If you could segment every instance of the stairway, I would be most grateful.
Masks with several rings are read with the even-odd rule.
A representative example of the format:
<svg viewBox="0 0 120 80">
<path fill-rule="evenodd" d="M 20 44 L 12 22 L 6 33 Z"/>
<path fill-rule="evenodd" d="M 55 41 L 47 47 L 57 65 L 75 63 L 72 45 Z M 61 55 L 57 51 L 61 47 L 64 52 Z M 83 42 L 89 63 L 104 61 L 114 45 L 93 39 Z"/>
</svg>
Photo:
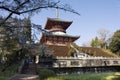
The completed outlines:
<svg viewBox="0 0 120 80">
<path fill-rule="evenodd" d="M 35 63 L 29 63 L 27 66 L 26 64 L 27 68 L 23 69 L 23 72 L 21 73 L 25 74 L 29 74 L 36 75 L 37 74 L 37 70 L 36 65 Z"/>
<path fill-rule="evenodd" d="M 38 77 L 37 72 L 36 64 L 33 62 L 29 62 L 31 63 L 25 63 L 22 69 L 21 73 L 13 76 L 9 79 L 7 80 L 38 80 L 39 75 Z"/>
</svg>

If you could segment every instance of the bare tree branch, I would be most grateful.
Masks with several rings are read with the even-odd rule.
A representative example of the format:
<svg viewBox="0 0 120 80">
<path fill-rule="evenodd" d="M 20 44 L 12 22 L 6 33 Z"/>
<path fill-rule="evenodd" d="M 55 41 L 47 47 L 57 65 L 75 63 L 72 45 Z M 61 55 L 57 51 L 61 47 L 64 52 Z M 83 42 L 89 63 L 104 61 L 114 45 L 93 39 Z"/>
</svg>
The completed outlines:
<svg viewBox="0 0 120 80">
<path fill-rule="evenodd" d="M 19 16 L 20 13 L 14 10 L 10 10 L 10 9 L 4 6 L 0 6 L 0 9 L 3 9 L 7 11 L 11 12 L 15 14 L 18 14 Z"/>
<path fill-rule="evenodd" d="M 20 5 L 20 1 L 18 0 L 13 0 L 19 5 Z"/>
<path fill-rule="evenodd" d="M 21 14 L 31 12 L 39 9 L 46 8 L 56 8 L 57 4 L 61 1 L 59 1 L 57 2 L 53 4 L 52 4 L 48 2 L 49 3 L 45 6 L 41 6 L 27 10 L 26 11 L 18 12 Z"/>
<path fill-rule="evenodd" d="M 2 3 L 0 3 L 0 9 L 3 10 L 8 11 L 9 15 L 4 19 L 6 20 L 3 20 L 0 24 L 0 26 L 8 19 L 14 14 L 17 14 L 18 15 L 33 12 L 31 13 L 35 12 L 38 12 L 42 9 L 52 8 L 56 8 L 66 11 L 77 14 L 77 15 L 81 15 L 73 9 L 71 8 L 67 5 L 59 5 L 57 4 L 61 2 L 59 1 L 55 2 L 54 0 L 10 0 L 10 2 L 6 1 L 5 1 Z M 11 2 L 11 6 L 10 4 Z"/>
<path fill-rule="evenodd" d="M 39 7 L 31 9 L 26 11 L 20 12 L 18 13 L 21 14 L 30 12 L 43 8 L 56 8 L 66 11 L 74 13 L 78 15 L 81 15 L 79 13 L 73 10 L 66 9 L 62 7 L 54 6 L 45 6 L 43 7 Z"/>
<path fill-rule="evenodd" d="M 26 1 L 20 4 L 14 11 L 14 12 L 12 12 L 8 15 L 6 19 L 3 20 L 0 24 L 0 26 L 5 23 L 6 20 L 12 16 L 12 14 L 17 11 L 20 7 L 30 1 L 28 0 L 26 0 Z"/>
</svg>

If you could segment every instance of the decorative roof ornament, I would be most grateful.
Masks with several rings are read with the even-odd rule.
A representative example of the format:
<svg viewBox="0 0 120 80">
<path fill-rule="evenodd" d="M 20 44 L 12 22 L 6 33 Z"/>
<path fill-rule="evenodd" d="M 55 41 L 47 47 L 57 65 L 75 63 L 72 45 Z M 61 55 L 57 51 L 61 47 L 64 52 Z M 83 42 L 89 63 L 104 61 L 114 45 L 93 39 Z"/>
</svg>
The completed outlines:
<svg viewBox="0 0 120 80">
<path fill-rule="evenodd" d="M 56 6 L 56 18 L 59 18 L 58 6 L 57 8 Z"/>
</svg>

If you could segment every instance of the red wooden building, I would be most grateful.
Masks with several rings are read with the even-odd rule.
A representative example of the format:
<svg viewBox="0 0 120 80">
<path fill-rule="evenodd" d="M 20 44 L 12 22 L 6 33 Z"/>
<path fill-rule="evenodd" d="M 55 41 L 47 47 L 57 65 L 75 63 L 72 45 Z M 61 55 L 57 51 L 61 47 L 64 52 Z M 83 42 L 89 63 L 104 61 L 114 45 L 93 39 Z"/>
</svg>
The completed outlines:
<svg viewBox="0 0 120 80">
<path fill-rule="evenodd" d="M 58 18 L 48 18 L 45 26 L 45 29 L 48 30 L 49 34 L 44 34 L 44 32 L 40 41 L 41 43 L 45 43 L 47 45 L 53 45 L 64 46 L 68 43 L 69 43 L 73 42 L 79 38 L 79 36 L 73 36 L 66 33 L 67 28 L 72 24 L 72 21 L 68 21 L 62 20 Z"/>
</svg>

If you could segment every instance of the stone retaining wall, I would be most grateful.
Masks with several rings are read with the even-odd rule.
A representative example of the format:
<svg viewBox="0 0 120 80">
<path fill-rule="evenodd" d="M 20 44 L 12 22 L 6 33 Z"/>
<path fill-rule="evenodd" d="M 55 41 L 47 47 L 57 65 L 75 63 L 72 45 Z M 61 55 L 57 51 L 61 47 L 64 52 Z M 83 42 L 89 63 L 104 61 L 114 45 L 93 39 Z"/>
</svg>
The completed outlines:
<svg viewBox="0 0 120 80">
<path fill-rule="evenodd" d="M 83 58 L 77 57 L 56 57 L 54 58 L 40 58 L 40 59 L 39 63 L 41 67 L 54 67 L 55 68 L 60 67 L 58 68 L 63 67 L 85 67 L 100 66 L 109 66 L 120 65 L 120 58 L 118 57 L 81 57 Z"/>
</svg>

